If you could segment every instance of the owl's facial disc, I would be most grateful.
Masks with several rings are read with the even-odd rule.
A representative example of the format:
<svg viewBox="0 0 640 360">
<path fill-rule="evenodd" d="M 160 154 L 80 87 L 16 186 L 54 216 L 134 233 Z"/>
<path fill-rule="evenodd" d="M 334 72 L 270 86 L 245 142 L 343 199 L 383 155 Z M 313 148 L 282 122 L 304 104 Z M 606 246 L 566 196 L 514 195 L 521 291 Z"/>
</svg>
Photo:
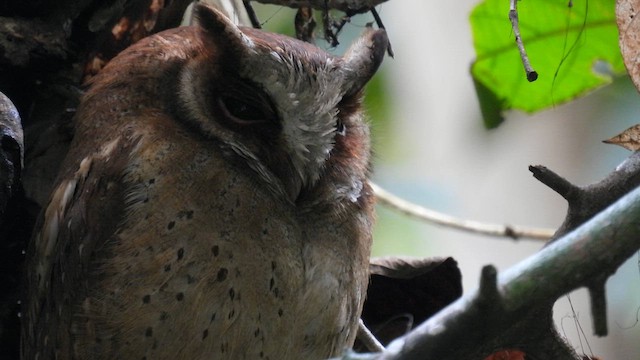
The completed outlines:
<svg viewBox="0 0 640 360">
<path fill-rule="evenodd" d="M 224 71 L 231 72 L 254 85 L 258 90 L 243 91 L 220 95 L 216 101 L 218 108 L 227 120 L 235 126 L 252 126 L 277 122 L 277 133 L 265 134 L 278 137 L 265 142 L 284 147 L 287 154 L 286 163 L 292 168 L 280 176 L 294 176 L 296 180 L 280 179 L 286 182 L 295 184 L 298 189 L 312 187 L 322 175 L 334 148 L 336 134 L 348 137 L 350 122 L 339 115 L 341 104 L 345 101 L 359 106 L 362 97 L 361 90 L 378 68 L 384 56 L 388 41 L 384 31 L 368 29 L 350 48 L 344 57 L 333 56 L 310 44 L 281 35 L 269 33 L 250 28 L 239 28 L 218 12 L 203 5 L 196 8 L 198 22 L 212 42 L 227 58 Z M 251 99 L 251 92 L 264 94 Z M 263 154 L 253 153 L 254 158 L 262 158 Z M 263 152 L 269 149 L 259 149 Z"/>
</svg>

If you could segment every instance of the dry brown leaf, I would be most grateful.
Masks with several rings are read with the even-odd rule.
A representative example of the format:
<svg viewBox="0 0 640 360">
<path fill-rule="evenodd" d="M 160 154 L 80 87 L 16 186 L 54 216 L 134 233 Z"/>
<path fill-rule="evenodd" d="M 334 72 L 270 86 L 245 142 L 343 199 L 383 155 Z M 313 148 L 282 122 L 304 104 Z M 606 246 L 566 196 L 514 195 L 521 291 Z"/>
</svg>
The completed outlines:
<svg viewBox="0 0 640 360">
<path fill-rule="evenodd" d="M 640 19 L 638 19 L 638 13 L 640 10 L 640 0 L 616 0 L 616 15 L 619 32 L 619 44 L 626 68 L 636 88 L 640 91 Z"/>
<path fill-rule="evenodd" d="M 611 144 L 618 145 L 628 150 L 632 151 L 636 151 L 640 150 L 640 123 L 625 130 L 621 133 L 609 139 L 602 141 L 605 143 Z"/>
</svg>

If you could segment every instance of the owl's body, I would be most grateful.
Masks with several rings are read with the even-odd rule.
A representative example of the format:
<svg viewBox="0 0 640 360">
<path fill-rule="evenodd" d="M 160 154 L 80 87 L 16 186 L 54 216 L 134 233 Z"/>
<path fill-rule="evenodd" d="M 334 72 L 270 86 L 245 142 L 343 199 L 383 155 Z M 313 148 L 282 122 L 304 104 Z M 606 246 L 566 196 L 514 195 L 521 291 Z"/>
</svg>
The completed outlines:
<svg viewBox="0 0 640 360">
<path fill-rule="evenodd" d="M 369 159 L 368 131 L 360 111 L 361 88 L 378 66 L 386 45 L 385 33 L 369 31 L 345 58 L 336 58 L 295 40 L 250 29 L 239 29 L 213 10 L 199 7 L 200 25 L 170 30 L 143 40 L 114 59 L 93 81 L 76 115 L 76 135 L 28 254 L 28 291 L 23 319 L 23 359 L 322 359 L 341 353 L 354 339 L 368 280 L 368 261 L 373 215 L 373 198 L 367 182 Z"/>
</svg>

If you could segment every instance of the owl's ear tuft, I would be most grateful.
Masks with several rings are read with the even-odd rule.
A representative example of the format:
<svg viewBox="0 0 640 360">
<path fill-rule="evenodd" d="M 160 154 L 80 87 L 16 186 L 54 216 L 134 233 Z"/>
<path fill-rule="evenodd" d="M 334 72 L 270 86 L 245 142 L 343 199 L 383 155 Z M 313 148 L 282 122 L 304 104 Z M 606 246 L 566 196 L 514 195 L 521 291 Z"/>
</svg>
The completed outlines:
<svg viewBox="0 0 640 360">
<path fill-rule="evenodd" d="M 353 95 L 361 90 L 375 73 L 380 65 L 385 55 L 388 45 L 388 40 L 386 32 L 381 29 L 375 30 L 369 27 L 349 48 L 343 57 L 346 65 L 345 70 L 345 79 L 343 84 L 343 88 L 346 96 Z"/>
<path fill-rule="evenodd" d="M 194 16 L 197 26 L 201 27 L 211 38 L 215 42 L 230 50 L 237 52 L 243 52 L 248 48 L 253 47 L 253 43 L 228 17 L 218 10 L 202 3 L 197 3 L 194 7 Z"/>
</svg>

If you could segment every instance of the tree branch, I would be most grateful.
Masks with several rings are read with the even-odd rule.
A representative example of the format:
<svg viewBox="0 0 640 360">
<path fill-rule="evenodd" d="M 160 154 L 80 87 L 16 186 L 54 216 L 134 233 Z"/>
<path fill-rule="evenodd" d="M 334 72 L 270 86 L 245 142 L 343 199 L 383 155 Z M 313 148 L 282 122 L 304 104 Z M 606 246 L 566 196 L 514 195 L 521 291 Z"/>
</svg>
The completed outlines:
<svg viewBox="0 0 640 360">
<path fill-rule="evenodd" d="M 383 345 L 380 342 L 366 326 L 361 318 L 358 324 L 358 332 L 357 336 L 360 341 L 366 346 L 369 351 L 378 352 L 384 351 L 385 349 Z"/>
<path fill-rule="evenodd" d="M 622 196 L 640 185 L 640 152 L 635 152 L 624 161 L 604 179 L 596 183 L 582 187 L 573 185 L 552 171 L 542 166 L 533 166 L 529 168 L 535 177 L 568 200 L 568 211 L 563 223 L 552 237 L 555 239 L 574 229 L 604 209 Z"/>
<path fill-rule="evenodd" d="M 521 58 L 525 71 L 527 79 L 530 82 L 537 80 L 538 76 L 537 72 L 533 69 L 531 65 L 525 48 L 521 37 L 519 25 L 519 21 L 517 9 L 517 0 L 510 0 L 509 18 L 512 25 L 512 30 L 514 33 L 516 42 Z"/>
<path fill-rule="evenodd" d="M 537 165 L 535 166 L 529 166 L 529 169 L 535 178 L 552 189 L 564 198 L 568 200 L 574 199 L 581 189 L 574 185 L 564 178 L 542 165 Z"/>
<path fill-rule="evenodd" d="M 372 183 L 372 187 L 380 203 L 389 207 L 397 210 L 404 214 L 438 225 L 474 233 L 491 236 L 508 237 L 516 240 L 521 238 L 525 238 L 544 241 L 550 239 L 554 231 L 550 229 L 532 228 L 517 226 L 491 224 L 457 218 L 450 215 L 441 213 L 415 204 L 396 196 L 377 185 Z"/>
<path fill-rule="evenodd" d="M 554 302 L 561 296 L 575 289 L 593 284 L 594 279 L 603 279 L 613 274 L 622 263 L 640 248 L 640 187 L 627 195 L 577 229 L 511 268 L 496 278 L 493 266 L 484 268 L 479 290 L 461 298 L 422 324 L 405 336 L 392 342 L 382 354 L 370 354 L 363 358 L 381 360 L 436 359 L 442 360 L 480 359 L 500 348 L 514 348 L 526 350 L 530 358 L 578 359 L 575 353 L 559 339 L 552 326 L 551 309 Z"/>
<path fill-rule="evenodd" d="M 290 7 L 292 8 L 309 7 L 319 10 L 333 9 L 342 11 L 346 13 L 355 14 L 368 12 L 372 8 L 389 0 L 251 0 L 253 1 L 265 4 L 272 4 Z"/>
</svg>

